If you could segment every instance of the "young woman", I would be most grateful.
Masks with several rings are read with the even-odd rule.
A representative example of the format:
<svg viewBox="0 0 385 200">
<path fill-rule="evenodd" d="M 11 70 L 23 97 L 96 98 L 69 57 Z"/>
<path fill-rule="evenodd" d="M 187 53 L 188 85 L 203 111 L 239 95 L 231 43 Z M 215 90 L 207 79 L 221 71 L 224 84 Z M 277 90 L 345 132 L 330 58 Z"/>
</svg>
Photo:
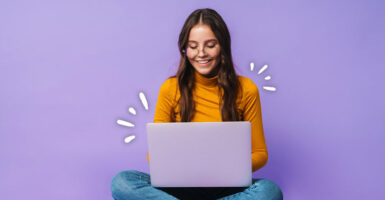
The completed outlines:
<svg viewBox="0 0 385 200">
<path fill-rule="evenodd" d="M 252 168 L 253 172 L 261 168 L 266 164 L 268 156 L 263 131 L 259 94 L 257 87 L 250 79 L 236 74 L 232 60 L 230 35 L 225 23 L 219 14 L 211 9 L 198 9 L 188 17 L 179 36 L 178 42 L 181 58 L 177 74 L 164 82 L 161 86 L 155 112 L 154 122 L 198 122 L 231 121 L 250 121 L 252 132 Z M 264 199 L 275 200 L 282 199 L 282 193 L 279 187 L 271 181 L 266 179 L 253 179 L 253 184 L 247 188 L 166 188 L 158 189 L 151 186 L 149 175 L 135 170 L 122 171 L 115 176 L 111 184 L 112 195 L 116 200 L 137 199 L 216 199 L 220 198 L 224 200 L 237 199 Z"/>
</svg>

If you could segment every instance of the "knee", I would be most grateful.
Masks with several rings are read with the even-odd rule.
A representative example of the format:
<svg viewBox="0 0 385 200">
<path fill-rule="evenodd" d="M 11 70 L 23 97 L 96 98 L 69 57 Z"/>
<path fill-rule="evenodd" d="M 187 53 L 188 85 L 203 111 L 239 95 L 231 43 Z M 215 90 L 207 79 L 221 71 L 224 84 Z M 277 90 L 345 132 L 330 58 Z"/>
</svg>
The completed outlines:
<svg viewBox="0 0 385 200">
<path fill-rule="evenodd" d="M 112 195 L 115 199 L 120 199 L 120 197 L 125 196 L 130 193 L 131 193 L 134 188 L 134 184 L 136 180 L 140 179 L 140 173 L 142 173 L 135 170 L 126 170 L 121 172 L 120 172 L 113 177 L 115 178 L 112 179 L 110 187 Z"/>
<path fill-rule="evenodd" d="M 263 193 L 265 193 L 267 198 L 265 199 L 278 200 L 282 200 L 283 198 L 283 194 L 280 188 L 277 184 L 272 181 L 268 179 L 262 179 L 257 182 L 257 184 L 259 189 L 263 191 Z"/>
</svg>

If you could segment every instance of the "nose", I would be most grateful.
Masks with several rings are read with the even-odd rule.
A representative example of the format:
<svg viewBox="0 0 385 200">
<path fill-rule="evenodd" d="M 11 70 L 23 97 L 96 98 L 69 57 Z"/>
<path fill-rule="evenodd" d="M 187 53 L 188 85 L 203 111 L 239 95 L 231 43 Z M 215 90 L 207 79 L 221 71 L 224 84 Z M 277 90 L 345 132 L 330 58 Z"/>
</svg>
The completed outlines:
<svg viewBox="0 0 385 200">
<path fill-rule="evenodd" d="M 198 51 L 198 57 L 205 57 L 206 55 L 206 51 L 205 53 L 204 47 L 200 47 Z"/>
</svg>

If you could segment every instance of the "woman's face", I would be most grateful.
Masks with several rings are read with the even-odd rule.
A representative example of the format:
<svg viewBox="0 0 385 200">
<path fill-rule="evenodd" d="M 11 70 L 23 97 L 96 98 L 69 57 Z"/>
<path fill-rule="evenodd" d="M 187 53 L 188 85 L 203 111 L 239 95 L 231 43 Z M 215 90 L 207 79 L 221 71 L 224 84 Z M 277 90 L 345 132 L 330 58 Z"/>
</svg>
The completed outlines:
<svg viewBox="0 0 385 200">
<path fill-rule="evenodd" d="M 191 29 L 186 50 L 186 54 L 188 59 L 196 71 L 202 75 L 208 77 L 214 76 L 217 72 L 216 68 L 219 62 L 220 54 L 220 46 L 217 39 L 209 26 L 205 24 L 197 24 Z"/>
</svg>

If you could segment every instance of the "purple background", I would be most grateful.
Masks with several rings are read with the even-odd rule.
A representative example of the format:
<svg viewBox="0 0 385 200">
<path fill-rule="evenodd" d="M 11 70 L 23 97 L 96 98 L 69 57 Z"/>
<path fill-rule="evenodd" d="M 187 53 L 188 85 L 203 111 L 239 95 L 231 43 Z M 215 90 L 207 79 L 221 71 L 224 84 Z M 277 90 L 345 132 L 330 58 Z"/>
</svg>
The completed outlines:
<svg viewBox="0 0 385 200">
<path fill-rule="evenodd" d="M 115 174 L 128 168 L 147 172 L 145 123 L 152 121 L 159 87 L 166 78 L 175 73 L 178 63 L 177 38 L 185 19 L 194 9 L 209 7 L 216 9 L 223 17 L 231 31 L 234 60 L 239 73 L 252 79 L 260 88 L 264 127 L 269 153 L 269 163 L 262 169 L 254 173 L 254 177 L 263 177 L 275 181 L 282 189 L 286 199 L 385 199 L 384 155 L 385 111 L 384 79 L 385 69 L 385 2 L 380 0 L 272 1 L 245 1 L 241 3 L 217 1 L 174 1 L 70 0 L 54 1 L 2 0 L 0 4 L 0 199 L 111 199 L 109 185 Z M 264 81 L 263 76 L 249 70 L 249 64 L 254 61 L 258 70 L 265 63 L 270 66 L 262 75 L 272 75 L 271 81 Z M 150 108 L 148 112 L 144 110 L 138 97 L 140 90 L 146 93 Z M 127 120 L 136 124 L 135 129 L 116 125 L 117 119 Z M 137 139 L 128 144 L 123 143 L 124 137 L 135 134 Z M 277 87 L 277 92 L 269 92 L 262 89 L 263 84 Z M 138 113 L 135 117 L 128 113 L 128 106 L 134 106 Z"/>
</svg>

